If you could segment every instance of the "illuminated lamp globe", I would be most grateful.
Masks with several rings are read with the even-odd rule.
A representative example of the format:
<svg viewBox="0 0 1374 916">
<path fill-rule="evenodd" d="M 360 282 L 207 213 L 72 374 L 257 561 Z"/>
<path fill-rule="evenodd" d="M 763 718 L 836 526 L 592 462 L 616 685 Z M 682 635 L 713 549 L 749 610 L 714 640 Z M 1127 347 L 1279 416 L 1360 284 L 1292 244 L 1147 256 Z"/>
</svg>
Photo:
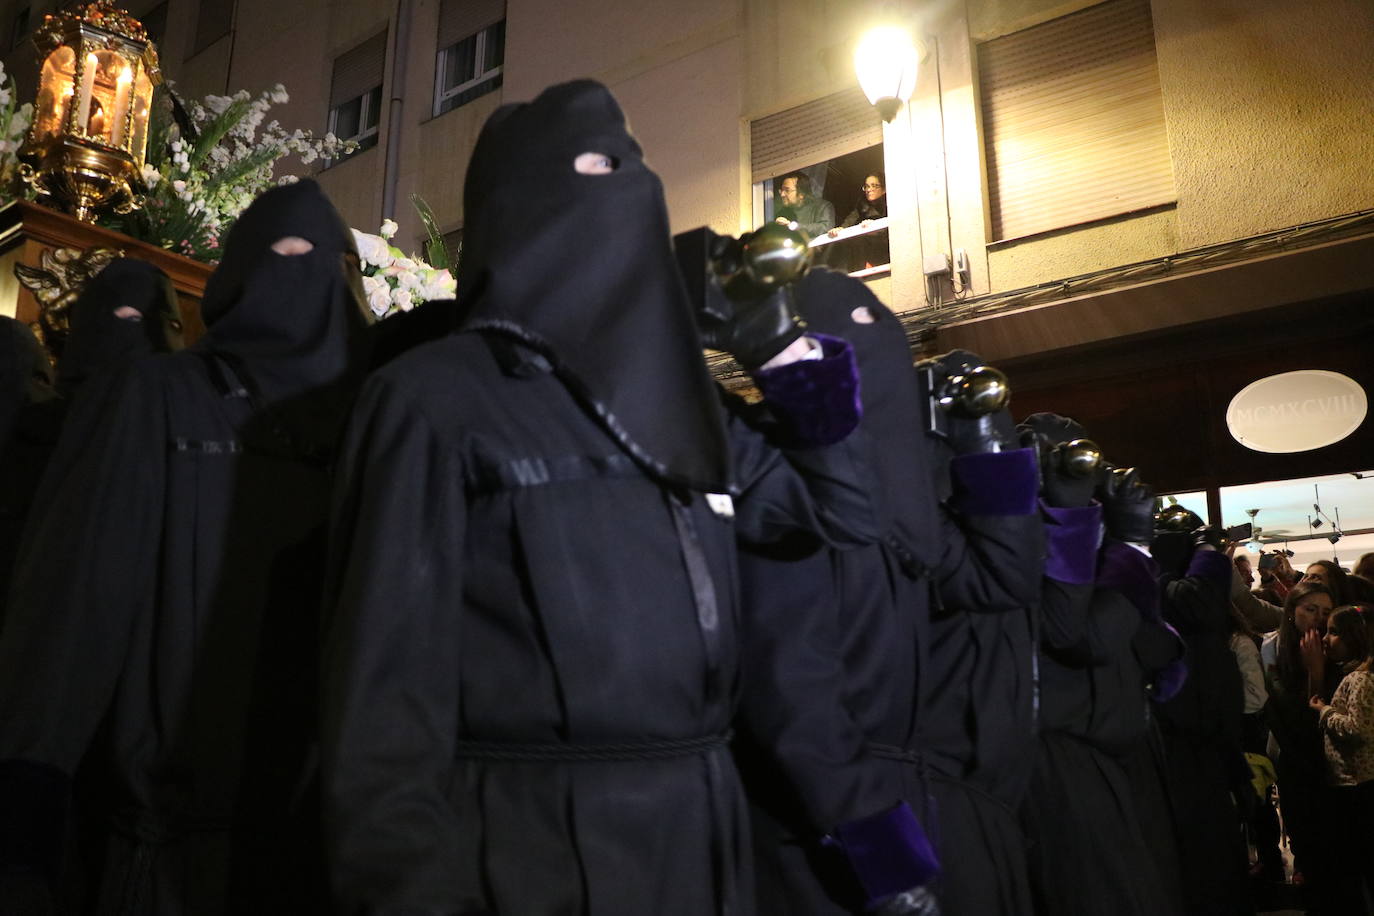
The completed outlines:
<svg viewBox="0 0 1374 916">
<path fill-rule="evenodd" d="M 915 89 L 918 69 L 924 50 L 911 36 L 907 30 L 896 26 L 888 25 L 874 28 L 865 34 L 855 49 L 854 64 L 860 85 L 869 100 L 878 110 L 884 121 L 891 122 L 903 104 L 910 99 Z"/>
</svg>

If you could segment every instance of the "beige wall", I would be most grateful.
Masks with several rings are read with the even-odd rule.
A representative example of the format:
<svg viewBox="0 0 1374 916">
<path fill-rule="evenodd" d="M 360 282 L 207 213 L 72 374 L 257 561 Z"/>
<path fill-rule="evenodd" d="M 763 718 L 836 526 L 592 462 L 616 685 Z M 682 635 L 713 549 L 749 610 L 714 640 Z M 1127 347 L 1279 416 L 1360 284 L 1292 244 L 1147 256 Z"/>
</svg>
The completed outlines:
<svg viewBox="0 0 1374 916">
<path fill-rule="evenodd" d="M 1186 0 L 1152 0 L 1162 90 L 1178 198 L 1177 208 L 1110 220 L 993 247 L 987 254 L 990 290 L 1012 289 L 1374 207 L 1374 172 L 1369 165 L 1374 146 L 1374 80 L 1374 6 L 1364 0 L 1321 0 L 1296 6 L 1283 0 L 1218 0 L 1204 4 Z M 968 32 L 976 41 L 992 38 L 1090 5 L 1039 0 L 987 0 L 969 3 Z M 952 207 L 984 206 L 982 190 L 970 174 L 955 182 L 952 174 Z M 946 103 L 946 130 L 956 107 Z"/>
<path fill-rule="evenodd" d="M 1367 0 L 1313 0 L 1298 7 L 1283 0 L 1153 0 L 1161 81 L 1178 197 L 1177 205 L 989 247 L 976 78 L 977 43 L 1092 5 L 1088 0 L 902 0 L 893 6 L 911 18 L 929 49 L 915 100 L 885 131 L 894 245 L 894 276 L 879 287 L 898 310 L 925 305 L 921 254 L 967 250 L 973 267 L 972 294 L 1016 288 L 1374 207 L 1374 181 L 1369 164 L 1374 135 L 1374 5 Z M 285 82 L 292 102 L 272 112 L 283 124 L 324 132 L 333 59 L 384 27 L 392 35 L 379 146 L 317 176 L 352 225 L 374 231 L 383 216 L 398 220 L 401 247 L 414 247 L 421 232 L 408 198 L 418 192 L 434 207 L 445 230 L 461 224 L 463 171 L 482 121 L 503 100 L 526 100 L 552 82 L 583 76 L 600 78 L 617 93 L 651 163 L 664 179 L 675 230 L 705 223 L 731 233 L 751 224 L 748 122 L 852 86 L 852 48 L 874 7 L 854 0 L 643 0 L 509 0 L 504 89 L 436 118 L 431 117 L 439 0 L 414 0 L 409 43 L 396 49 L 392 0 L 239 0 L 233 35 L 188 58 L 196 0 L 170 0 L 163 68 L 188 96 Z M 396 213 L 381 213 L 390 96 L 402 96 Z M 390 66 L 403 53 L 408 69 L 401 93 L 390 85 Z M 0 3 L 6 26 L 21 3 Z M 23 49 L 6 55 L 7 63 L 23 68 Z M 153 6 L 152 0 L 129 0 L 135 14 Z M 37 23 L 52 1 L 32 3 Z"/>
</svg>

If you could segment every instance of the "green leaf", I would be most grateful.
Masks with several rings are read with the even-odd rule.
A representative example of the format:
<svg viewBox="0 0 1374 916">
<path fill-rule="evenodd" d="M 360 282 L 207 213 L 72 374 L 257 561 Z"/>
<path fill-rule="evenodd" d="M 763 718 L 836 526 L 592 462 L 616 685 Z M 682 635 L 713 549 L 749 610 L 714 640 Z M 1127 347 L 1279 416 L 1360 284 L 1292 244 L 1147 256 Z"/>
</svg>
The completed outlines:
<svg viewBox="0 0 1374 916">
<path fill-rule="evenodd" d="M 189 158 L 191 168 L 197 168 L 205 160 L 209 153 L 238 123 L 242 121 L 250 109 L 252 103 L 252 99 L 236 99 L 203 127 Z"/>
<path fill-rule="evenodd" d="M 412 203 L 418 213 L 427 235 L 427 240 L 424 246 L 427 261 L 433 268 L 446 268 L 450 267 L 448 255 L 443 242 L 443 236 L 439 229 L 436 216 L 425 200 L 417 193 L 411 193 L 411 199 Z"/>
</svg>

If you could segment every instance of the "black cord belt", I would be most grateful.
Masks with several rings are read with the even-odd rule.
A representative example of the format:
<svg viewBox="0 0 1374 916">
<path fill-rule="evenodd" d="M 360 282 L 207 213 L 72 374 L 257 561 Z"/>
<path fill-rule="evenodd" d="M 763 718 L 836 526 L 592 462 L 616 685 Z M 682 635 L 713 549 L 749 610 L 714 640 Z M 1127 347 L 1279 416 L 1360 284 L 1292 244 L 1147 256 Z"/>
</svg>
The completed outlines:
<svg viewBox="0 0 1374 916">
<path fill-rule="evenodd" d="M 456 759 L 502 762 L 603 762 L 653 760 L 692 756 L 727 747 L 733 736 L 733 731 L 699 737 L 599 744 L 523 743 L 459 740 L 454 755 Z"/>
<path fill-rule="evenodd" d="M 876 758 L 918 764 L 924 764 L 924 758 L 920 751 L 870 741 L 866 746 L 869 753 Z"/>
</svg>

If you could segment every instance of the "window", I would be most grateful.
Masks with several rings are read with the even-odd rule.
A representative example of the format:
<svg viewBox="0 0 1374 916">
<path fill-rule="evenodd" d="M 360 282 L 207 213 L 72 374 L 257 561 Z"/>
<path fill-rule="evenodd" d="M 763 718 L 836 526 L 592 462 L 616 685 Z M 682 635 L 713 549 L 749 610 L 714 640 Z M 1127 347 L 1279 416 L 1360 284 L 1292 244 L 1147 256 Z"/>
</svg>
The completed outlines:
<svg viewBox="0 0 1374 916">
<path fill-rule="evenodd" d="M 856 87 L 755 121 L 751 125 L 751 161 L 754 184 L 754 221 L 762 225 L 781 217 L 794 218 L 809 231 L 815 262 L 847 271 L 861 278 L 889 273 L 890 256 L 881 122 L 860 89 Z M 799 208 L 784 201 L 783 185 L 799 184 L 810 200 L 803 200 Z"/>
<path fill-rule="evenodd" d="M 378 140 L 382 98 L 382 88 L 386 49 L 387 33 L 382 32 L 336 59 L 333 68 L 328 129 L 341 139 L 357 141 L 360 151 L 376 146 Z"/>
<path fill-rule="evenodd" d="M 1013 239 L 1170 203 L 1176 200 L 1158 73 L 1149 0 L 1109 0 L 1105 3 L 979 45 L 978 60 L 993 239 Z"/>
<path fill-rule="evenodd" d="M 436 67 L 434 115 L 442 114 L 501 87 L 504 52 L 505 20 L 503 19 L 440 50 Z"/>
<path fill-rule="evenodd" d="M 30 33 L 30 7 L 25 6 L 15 15 L 12 24 L 12 29 L 10 45 L 11 49 L 16 48 L 28 38 Z"/>
<path fill-rule="evenodd" d="M 232 27 L 235 3 L 231 0 L 201 0 L 198 9 L 192 54 L 198 53 L 228 34 Z"/>
<path fill-rule="evenodd" d="M 138 18 L 150 40 L 156 45 L 160 45 L 165 37 L 167 10 L 168 3 L 163 1 Z"/>
<path fill-rule="evenodd" d="M 378 137 L 381 102 L 381 87 L 378 86 L 361 96 L 357 96 L 332 109 L 329 130 L 341 139 L 357 141 L 360 150 L 375 146 Z"/>
</svg>

